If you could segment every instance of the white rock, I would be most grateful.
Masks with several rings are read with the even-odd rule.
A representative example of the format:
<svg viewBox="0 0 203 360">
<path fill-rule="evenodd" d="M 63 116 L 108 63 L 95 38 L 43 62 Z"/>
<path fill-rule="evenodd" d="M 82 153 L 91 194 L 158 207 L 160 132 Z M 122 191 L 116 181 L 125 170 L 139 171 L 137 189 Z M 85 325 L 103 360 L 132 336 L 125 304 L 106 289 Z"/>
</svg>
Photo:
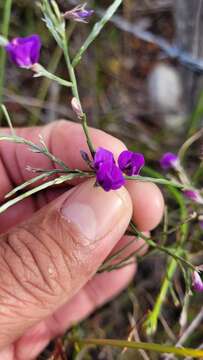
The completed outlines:
<svg viewBox="0 0 203 360">
<path fill-rule="evenodd" d="M 148 89 L 149 97 L 152 107 L 158 111 L 165 113 L 178 113 L 181 109 L 181 101 L 183 90 L 181 80 L 178 73 L 172 66 L 161 63 L 156 65 L 150 74 L 148 78 Z"/>
</svg>

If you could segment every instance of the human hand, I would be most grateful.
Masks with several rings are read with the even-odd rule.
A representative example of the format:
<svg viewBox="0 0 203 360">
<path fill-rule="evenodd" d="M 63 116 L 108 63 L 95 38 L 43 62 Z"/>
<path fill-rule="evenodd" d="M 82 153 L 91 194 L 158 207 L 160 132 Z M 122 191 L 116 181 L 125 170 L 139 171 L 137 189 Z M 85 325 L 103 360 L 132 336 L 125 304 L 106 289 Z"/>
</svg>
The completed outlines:
<svg viewBox="0 0 203 360">
<path fill-rule="evenodd" d="M 136 265 L 129 266 L 112 272 L 95 275 L 96 271 L 108 255 L 127 241 L 127 236 L 123 237 L 132 216 L 140 231 L 149 231 L 157 225 L 162 217 L 164 204 L 162 194 L 153 183 L 129 182 L 127 186 L 116 191 L 105 192 L 102 188 L 94 188 L 94 180 L 88 180 L 72 189 L 51 189 L 27 199 L 0 215 L 0 231 L 1 235 L 0 254 L 0 360 L 31 360 L 37 356 L 52 338 L 63 332 L 74 323 L 79 321 L 122 290 L 133 277 Z M 80 150 L 87 150 L 81 126 L 69 122 L 59 121 L 43 128 L 19 129 L 17 134 L 38 143 L 38 133 L 42 134 L 51 152 L 73 168 L 84 168 L 85 164 L 80 155 Z M 39 168 L 47 169 L 53 166 L 43 155 L 31 153 L 25 146 L 0 142 L 0 198 L 3 203 L 4 195 L 15 186 L 29 179 L 33 175 L 25 169 L 27 165 Z M 101 131 L 91 129 L 90 133 L 96 147 L 103 146 L 118 155 L 125 147 L 120 141 Z M 143 241 L 139 240 L 133 246 L 133 250 L 139 250 L 143 245 Z"/>
</svg>

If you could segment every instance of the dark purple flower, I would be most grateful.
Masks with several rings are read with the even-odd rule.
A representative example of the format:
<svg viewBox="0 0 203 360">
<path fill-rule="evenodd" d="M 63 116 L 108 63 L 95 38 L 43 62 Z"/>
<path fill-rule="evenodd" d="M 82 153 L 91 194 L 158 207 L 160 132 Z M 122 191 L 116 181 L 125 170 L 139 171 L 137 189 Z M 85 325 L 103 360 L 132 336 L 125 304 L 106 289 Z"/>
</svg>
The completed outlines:
<svg viewBox="0 0 203 360">
<path fill-rule="evenodd" d="M 115 162 L 112 152 L 109 151 L 103 148 L 98 148 L 95 154 L 94 159 L 93 165 L 96 172 L 96 179 L 98 184 L 106 191 L 114 190 L 118 189 L 124 185 L 125 181 L 124 177 L 121 170 L 118 167 Z"/>
<path fill-rule="evenodd" d="M 5 48 L 9 55 L 12 62 L 13 62 L 18 66 L 22 68 L 29 68 L 36 63 L 38 63 L 40 54 L 41 45 L 41 41 L 39 36 L 34 34 L 34 35 L 29 36 L 24 38 L 15 38 L 9 42 L 7 46 Z"/>
<path fill-rule="evenodd" d="M 176 168 L 179 163 L 179 159 L 177 155 L 176 155 L 172 153 L 168 152 L 164 154 L 160 160 L 160 165 L 162 168 L 162 169 L 166 170 L 170 168 Z"/>
<path fill-rule="evenodd" d="M 203 283 L 201 278 L 198 272 L 199 271 L 194 271 L 192 275 L 192 285 L 195 292 L 203 292 Z"/>
<path fill-rule="evenodd" d="M 84 5 L 79 5 L 72 9 L 73 10 L 68 11 L 64 14 L 64 18 L 72 20 L 79 22 L 87 23 L 90 17 L 93 15 L 94 11 L 90 9 L 86 9 L 86 4 L 82 4 Z"/>
<path fill-rule="evenodd" d="M 96 178 L 97 182 L 105 191 L 116 190 L 123 186 L 125 182 L 125 180 L 121 171 L 113 162 L 109 161 L 108 161 L 101 164 L 100 165 L 98 170 L 96 170 Z"/>
<path fill-rule="evenodd" d="M 130 176 L 134 175 L 138 175 L 142 167 L 144 166 L 145 162 L 144 156 L 140 153 L 136 153 L 131 151 L 125 150 L 120 155 L 118 159 L 118 163 L 119 167 L 123 173 L 124 172 L 126 175 Z"/>
</svg>

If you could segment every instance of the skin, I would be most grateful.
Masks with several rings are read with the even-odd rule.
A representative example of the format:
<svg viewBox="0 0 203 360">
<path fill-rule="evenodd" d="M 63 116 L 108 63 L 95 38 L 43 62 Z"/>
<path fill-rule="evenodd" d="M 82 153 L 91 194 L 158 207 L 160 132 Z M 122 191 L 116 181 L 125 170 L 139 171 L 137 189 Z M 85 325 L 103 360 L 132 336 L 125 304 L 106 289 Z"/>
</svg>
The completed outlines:
<svg viewBox="0 0 203 360">
<path fill-rule="evenodd" d="M 132 216 L 140 230 L 149 231 L 159 224 L 163 214 L 164 203 L 161 191 L 152 183 L 128 182 L 125 187 L 115 192 L 106 193 L 100 188 L 94 188 L 92 180 L 88 180 L 70 189 L 65 188 L 51 189 L 27 199 L 0 215 L 0 292 L 0 360 L 30 360 L 35 359 L 52 338 L 62 333 L 74 323 L 79 321 L 123 290 L 134 276 L 136 265 L 129 266 L 117 271 L 95 275 L 98 268 L 109 254 L 117 250 L 130 239 L 124 235 Z M 60 121 L 41 128 L 18 129 L 18 135 L 25 137 L 37 143 L 39 132 L 43 135 L 46 143 L 53 154 L 63 160 L 69 167 L 84 169 L 86 165 L 80 156 L 79 149 L 87 151 L 87 148 L 81 126 L 66 121 Z M 15 186 L 30 178 L 34 175 L 25 169 L 27 165 L 45 169 L 54 167 L 44 156 L 32 153 L 24 146 L 10 143 L 0 142 L 0 199 L 3 203 L 5 194 Z M 126 145 L 102 131 L 91 129 L 91 136 L 96 147 L 102 146 L 112 151 L 116 158 Z M 146 250 L 142 240 L 138 240 L 128 251 L 136 250 L 142 255 Z M 93 218 L 88 225 L 88 217 L 84 219 L 84 213 Z"/>
</svg>

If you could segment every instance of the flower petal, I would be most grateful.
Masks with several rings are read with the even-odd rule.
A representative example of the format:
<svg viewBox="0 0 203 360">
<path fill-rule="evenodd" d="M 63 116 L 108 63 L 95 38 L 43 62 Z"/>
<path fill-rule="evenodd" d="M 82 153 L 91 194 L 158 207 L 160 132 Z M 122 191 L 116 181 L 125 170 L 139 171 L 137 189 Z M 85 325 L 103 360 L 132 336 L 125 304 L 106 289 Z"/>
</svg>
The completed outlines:
<svg viewBox="0 0 203 360">
<path fill-rule="evenodd" d="M 145 162 L 144 156 L 140 153 L 130 152 L 132 151 L 124 150 L 120 155 L 118 159 L 119 168 L 128 176 L 137 175 L 139 174 L 142 167 L 144 166 Z"/>
<path fill-rule="evenodd" d="M 101 148 L 98 148 L 95 154 L 94 159 L 94 165 L 95 169 L 97 169 L 101 166 L 100 165 L 106 162 L 111 162 L 112 164 L 115 163 L 114 157 L 112 152 L 109 151 L 105 149 L 100 147 Z"/>
<path fill-rule="evenodd" d="M 5 48 L 9 55 L 12 62 L 16 64 L 18 66 L 24 68 L 28 68 L 39 61 L 40 52 L 41 46 L 41 41 L 39 36 L 34 34 L 28 37 L 22 38 L 14 38 Z"/>
<path fill-rule="evenodd" d="M 99 185 L 106 191 L 114 190 L 118 189 L 124 185 L 125 180 L 121 171 L 117 166 L 110 161 L 101 164 L 99 168 L 96 172 L 96 178 Z"/>
<path fill-rule="evenodd" d="M 174 168 L 176 168 L 179 162 L 179 159 L 177 155 L 173 153 L 169 152 L 168 152 L 164 154 L 160 160 L 160 165 L 162 168 L 162 169 L 166 170 L 173 167 Z"/>
<path fill-rule="evenodd" d="M 199 292 L 203 292 L 203 283 L 201 278 L 198 272 L 196 271 L 194 271 L 192 275 L 192 283 L 194 291 Z"/>
</svg>

